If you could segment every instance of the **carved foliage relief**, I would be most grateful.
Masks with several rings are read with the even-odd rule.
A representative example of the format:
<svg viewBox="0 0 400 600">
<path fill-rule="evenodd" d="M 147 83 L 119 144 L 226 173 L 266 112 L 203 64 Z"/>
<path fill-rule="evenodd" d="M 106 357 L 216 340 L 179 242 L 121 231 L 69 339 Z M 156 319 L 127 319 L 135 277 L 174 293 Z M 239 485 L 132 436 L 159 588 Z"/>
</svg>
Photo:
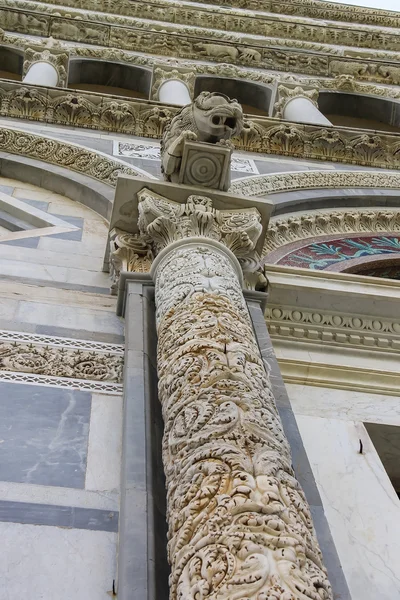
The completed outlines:
<svg viewBox="0 0 400 600">
<path fill-rule="evenodd" d="M 169 558 L 172 565 L 170 600 L 205 598 L 212 600 L 301 600 L 329 600 L 332 596 L 313 528 L 308 505 L 292 470 L 289 446 L 283 433 L 270 384 L 262 362 L 238 279 L 231 262 L 224 252 L 205 243 L 195 246 L 183 246 L 168 253 L 157 266 L 156 295 L 159 343 L 158 352 L 159 392 L 165 424 L 163 452 L 167 483 L 169 534 Z"/>
</svg>

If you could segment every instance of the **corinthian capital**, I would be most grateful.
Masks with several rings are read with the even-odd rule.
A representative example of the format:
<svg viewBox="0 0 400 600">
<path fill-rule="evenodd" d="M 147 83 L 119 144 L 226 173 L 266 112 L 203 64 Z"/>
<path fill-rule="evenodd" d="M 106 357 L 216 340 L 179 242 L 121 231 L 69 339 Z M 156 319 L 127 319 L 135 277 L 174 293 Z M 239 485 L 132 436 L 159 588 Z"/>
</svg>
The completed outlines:
<svg viewBox="0 0 400 600">
<path fill-rule="evenodd" d="M 275 117 L 282 118 L 286 106 L 289 102 L 295 98 L 305 98 L 312 102 L 318 108 L 317 102 L 319 94 L 318 90 L 314 88 L 309 88 L 297 86 L 292 87 L 294 86 L 278 85 L 277 99 L 278 99 L 274 106 L 275 110 Z"/>
<path fill-rule="evenodd" d="M 26 47 L 24 55 L 23 70 L 23 76 L 25 76 L 33 64 L 40 62 L 46 62 L 52 65 L 58 73 L 58 80 L 57 85 L 60 87 L 65 87 L 67 82 L 67 76 L 69 59 L 69 55 L 66 50 L 55 47 L 55 41 L 50 37 L 45 47 L 38 45 L 34 45 Z"/>
<path fill-rule="evenodd" d="M 110 274 L 112 281 L 111 288 L 111 292 L 116 295 L 121 272 L 134 272 L 145 273 L 150 270 L 152 259 L 152 255 L 150 247 L 136 234 L 127 233 L 114 227 L 110 232 Z"/>
<path fill-rule="evenodd" d="M 144 187 L 138 194 L 139 228 L 145 241 L 152 245 L 155 255 L 173 242 L 187 238 L 193 238 L 204 237 L 221 243 L 234 253 L 237 258 L 248 260 L 256 257 L 256 244 L 262 232 L 261 216 L 256 207 L 226 210 L 218 210 L 213 207 L 212 199 L 206 196 L 198 195 L 190 195 L 185 204 L 178 203 L 161 196 Z"/>
</svg>

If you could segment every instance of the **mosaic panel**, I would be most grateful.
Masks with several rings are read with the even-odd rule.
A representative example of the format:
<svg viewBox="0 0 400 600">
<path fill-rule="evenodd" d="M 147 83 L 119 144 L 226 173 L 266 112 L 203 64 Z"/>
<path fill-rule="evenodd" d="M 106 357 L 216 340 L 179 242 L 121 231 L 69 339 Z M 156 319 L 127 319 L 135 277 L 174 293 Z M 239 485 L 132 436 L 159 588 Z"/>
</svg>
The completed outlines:
<svg viewBox="0 0 400 600">
<path fill-rule="evenodd" d="M 387 236 L 359 236 L 351 238 L 339 238 L 323 242 L 314 242 L 304 246 L 289 253 L 278 261 L 278 264 L 317 270 L 323 270 L 328 268 L 337 263 L 354 259 L 361 259 L 367 257 L 383 255 L 394 255 L 400 253 L 400 238 L 389 235 Z"/>
</svg>

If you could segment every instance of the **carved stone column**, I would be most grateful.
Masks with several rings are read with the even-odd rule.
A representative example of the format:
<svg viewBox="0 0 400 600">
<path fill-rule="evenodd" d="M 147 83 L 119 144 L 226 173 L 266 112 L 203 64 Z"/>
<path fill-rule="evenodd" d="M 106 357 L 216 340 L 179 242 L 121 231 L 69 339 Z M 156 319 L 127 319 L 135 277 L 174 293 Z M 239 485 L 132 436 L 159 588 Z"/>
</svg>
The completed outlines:
<svg viewBox="0 0 400 600">
<path fill-rule="evenodd" d="M 305 89 L 301 87 L 288 87 L 282 85 L 278 87 L 278 101 L 275 105 L 275 116 L 280 117 L 295 122 L 316 124 L 317 125 L 333 125 L 318 109 L 317 100 L 319 92 L 315 89 Z"/>
<path fill-rule="evenodd" d="M 213 600 L 325 600 L 333 598 L 314 531 L 308 505 L 292 470 L 289 445 L 284 435 L 271 388 L 254 334 L 242 290 L 242 273 L 240 263 L 251 259 L 262 228 L 258 209 L 215 210 L 208 196 L 189 196 L 185 204 L 170 201 L 144 187 L 138 194 L 139 227 L 143 240 L 151 245 L 154 260 L 151 272 L 155 282 L 156 316 L 157 320 L 159 393 L 164 421 L 163 457 L 167 483 L 169 538 L 168 548 L 171 567 L 170 600 L 208 599 Z"/>
</svg>

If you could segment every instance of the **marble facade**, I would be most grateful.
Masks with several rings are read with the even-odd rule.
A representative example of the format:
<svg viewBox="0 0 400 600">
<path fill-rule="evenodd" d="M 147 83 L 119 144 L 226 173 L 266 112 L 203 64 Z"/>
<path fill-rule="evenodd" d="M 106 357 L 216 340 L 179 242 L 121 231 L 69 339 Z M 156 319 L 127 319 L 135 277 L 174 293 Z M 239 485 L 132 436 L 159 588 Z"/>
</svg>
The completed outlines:
<svg viewBox="0 0 400 600">
<path fill-rule="evenodd" d="M 278 3 L 268 0 L 211 0 L 207 3 L 146 0 L 142 2 L 9 0 L 0 10 L 0 529 L 2 541 L 0 600 L 28 595 L 32 600 L 117 598 L 121 600 L 232 600 L 243 596 L 256 600 L 388 600 L 399 594 L 399 459 L 400 241 L 400 68 L 399 13 L 310 0 Z M 161 181 L 165 164 L 159 142 L 182 107 L 202 92 L 221 92 L 239 101 L 245 114 L 231 145 L 209 147 L 189 177 L 187 165 L 199 151 L 199 140 L 189 139 L 179 157 L 183 165 L 176 184 Z M 204 163 L 217 165 L 220 178 L 205 180 Z"/>
</svg>

